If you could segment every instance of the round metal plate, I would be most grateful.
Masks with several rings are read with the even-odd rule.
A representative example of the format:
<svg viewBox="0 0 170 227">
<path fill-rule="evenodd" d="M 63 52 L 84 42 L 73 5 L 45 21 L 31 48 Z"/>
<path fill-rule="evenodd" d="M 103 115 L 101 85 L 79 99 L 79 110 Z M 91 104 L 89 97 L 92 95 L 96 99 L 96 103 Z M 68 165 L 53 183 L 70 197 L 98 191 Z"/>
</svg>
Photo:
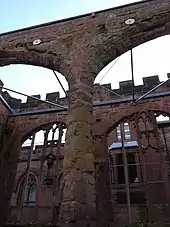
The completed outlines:
<svg viewBox="0 0 170 227">
<path fill-rule="evenodd" d="M 125 24 L 130 25 L 131 25 L 135 23 L 135 20 L 133 19 L 129 19 L 125 21 Z"/>
<path fill-rule="evenodd" d="M 37 45 L 41 43 L 41 40 L 39 39 L 37 39 L 33 41 L 33 45 Z"/>
</svg>

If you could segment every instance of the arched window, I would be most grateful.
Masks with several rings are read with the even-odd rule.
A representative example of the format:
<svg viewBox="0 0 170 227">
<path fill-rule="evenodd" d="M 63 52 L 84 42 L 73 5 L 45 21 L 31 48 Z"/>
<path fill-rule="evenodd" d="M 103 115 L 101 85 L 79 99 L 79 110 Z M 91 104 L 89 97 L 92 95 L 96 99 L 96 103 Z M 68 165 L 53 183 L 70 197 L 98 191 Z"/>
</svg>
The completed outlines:
<svg viewBox="0 0 170 227">
<path fill-rule="evenodd" d="M 30 174 L 29 173 L 28 181 L 25 189 L 24 196 L 24 203 L 26 204 L 35 203 L 36 199 L 36 179 L 34 175 Z"/>
<path fill-rule="evenodd" d="M 36 181 L 35 176 L 34 176 L 31 174 L 29 174 L 27 185 L 25 189 L 24 196 L 24 203 L 28 204 L 31 203 L 35 203 L 36 197 Z"/>
<path fill-rule="evenodd" d="M 129 123 L 125 123 L 123 124 L 124 126 L 124 139 L 126 140 L 130 140 L 131 138 L 130 132 L 130 128 Z M 117 133 L 117 140 L 120 141 L 121 141 L 121 132 L 120 125 L 118 125 L 117 129 L 116 127 Z"/>
<path fill-rule="evenodd" d="M 18 193 L 17 205 L 18 204 L 23 203 L 24 205 L 33 204 L 36 202 L 36 178 L 31 172 L 28 177 L 27 184 L 25 187 L 25 182 L 26 184 L 25 179 L 26 181 L 25 175 L 23 178 L 22 176 L 22 181 L 20 185 L 20 189 Z"/>
</svg>

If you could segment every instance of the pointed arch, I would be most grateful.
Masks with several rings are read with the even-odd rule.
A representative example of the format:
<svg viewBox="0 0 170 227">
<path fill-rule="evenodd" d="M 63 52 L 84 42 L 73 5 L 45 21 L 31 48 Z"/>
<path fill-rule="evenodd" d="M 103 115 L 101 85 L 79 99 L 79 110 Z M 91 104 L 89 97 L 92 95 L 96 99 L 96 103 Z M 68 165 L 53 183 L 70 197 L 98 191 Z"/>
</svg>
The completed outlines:
<svg viewBox="0 0 170 227">
<path fill-rule="evenodd" d="M 37 194 L 38 192 L 39 182 L 38 178 L 36 174 L 32 172 L 29 172 L 27 184 L 25 190 L 24 200 L 24 204 L 29 205 L 31 202 L 32 204 L 36 203 Z M 16 192 L 17 194 L 17 198 L 16 205 L 19 205 L 21 202 L 21 197 L 22 197 L 24 192 L 23 191 L 24 184 L 26 175 L 25 171 L 24 174 L 20 177 L 16 186 L 15 194 Z"/>
</svg>

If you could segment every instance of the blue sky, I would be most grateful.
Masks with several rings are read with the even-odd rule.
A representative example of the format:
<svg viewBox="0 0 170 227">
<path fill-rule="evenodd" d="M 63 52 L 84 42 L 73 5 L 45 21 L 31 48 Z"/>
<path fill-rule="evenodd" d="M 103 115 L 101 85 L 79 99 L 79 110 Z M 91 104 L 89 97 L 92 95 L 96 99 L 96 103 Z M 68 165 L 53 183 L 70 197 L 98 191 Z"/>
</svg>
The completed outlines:
<svg viewBox="0 0 170 227">
<path fill-rule="evenodd" d="M 133 0 L 80 0 L 51 0 L 47 1 L 37 0 L 14 0 L 16 1 L 8 0 L 2 0 L 0 4 L 1 8 L 1 18 L 3 18 L 0 23 L 1 32 L 12 30 L 20 28 L 38 24 L 46 22 L 74 16 L 103 9 L 125 4 L 127 3 L 134 2 Z"/>
<path fill-rule="evenodd" d="M 125 0 L 51 0 L 47 1 L 37 0 L 14 0 L 16 1 L 8 0 L 2 0 L 0 4 L 1 9 L 0 32 L 4 32 L 38 24 L 82 14 L 129 3 L 135 1 Z M 41 94 L 43 100 L 47 92 L 60 91 L 63 97 L 63 93 L 54 76 L 52 71 L 39 67 L 20 65 L 12 65 L 0 68 L 0 78 L 4 83 L 5 86 L 31 95 L 37 94 Z M 165 36 L 140 46 L 134 49 L 134 62 L 135 84 L 142 84 L 142 77 L 145 76 L 160 75 L 160 80 L 166 80 L 166 72 L 170 72 L 169 56 L 170 50 L 170 36 Z M 122 55 L 114 66 L 101 82 L 104 83 L 112 83 L 112 88 L 117 88 L 120 80 L 127 80 L 131 78 L 130 65 L 130 56 L 128 52 L 127 54 Z M 103 75 L 107 71 L 106 67 L 98 76 L 95 82 L 99 82 Z M 65 88 L 67 89 L 67 84 L 62 76 L 60 76 Z M 13 94 L 12 95 L 19 98 L 24 98 Z"/>
</svg>

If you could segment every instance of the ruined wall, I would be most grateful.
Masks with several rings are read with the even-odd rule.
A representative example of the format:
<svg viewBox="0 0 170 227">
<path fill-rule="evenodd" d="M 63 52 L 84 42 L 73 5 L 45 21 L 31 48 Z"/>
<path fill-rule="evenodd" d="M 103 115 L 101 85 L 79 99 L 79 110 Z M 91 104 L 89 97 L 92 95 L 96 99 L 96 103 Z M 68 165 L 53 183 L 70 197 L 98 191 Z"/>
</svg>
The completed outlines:
<svg viewBox="0 0 170 227">
<path fill-rule="evenodd" d="M 131 182 L 130 187 L 130 192 L 132 200 L 131 207 L 132 220 L 135 222 L 140 221 L 138 220 L 149 222 L 164 222 L 168 221 L 169 209 L 169 184 L 170 180 L 169 175 L 169 167 L 170 163 L 167 159 L 168 152 L 164 142 L 162 147 L 157 151 L 153 147 L 149 147 L 145 150 L 141 150 L 141 142 L 144 147 L 148 145 L 147 139 L 145 139 L 139 142 L 136 127 L 132 127 L 134 122 L 131 118 L 132 122 L 130 121 L 132 125 L 130 133 L 131 135 L 131 141 L 136 141 L 138 144 L 138 146 L 133 146 L 126 148 L 126 153 L 133 153 L 135 157 L 136 164 L 129 163 L 128 169 L 132 167 L 132 166 L 136 166 L 136 171 L 138 178 L 138 182 Z M 128 214 L 126 196 L 126 192 L 125 185 L 118 183 L 118 168 L 120 168 L 120 164 L 117 159 L 118 155 L 122 154 L 122 148 L 116 147 L 110 150 L 111 165 L 112 198 L 114 199 L 114 203 L 115 211 L 114 209 L 115 219 L 118 224 L 128 223 Z M 151 144 L 157 147 L 159 143 L 160 137 L 162 140 L 162 132 L 161 128 L 165 128 L 166 132 L 170 131 L 169 130 L 169 123 L 163 122 L 161 123 L 161 127 L 159 123 L 158 124 L 160 128 L 159 133 L 159 139 L 155 137 L 151 138 L 150 141 Z M 112 132 L 109 133 L 108 141 L 112 143 L 116 141 L 111 138 L 115 138 L 115 134 Z M 169 145 L 169 137 L 167 132 L 166 134 L 166 141 Z M 144 129 L 141 124 L 141 130 L 145 131 Z M 153 128 L 149 126 L 149 132 Z M 133 175 L 131 171 L 132 177 L 133 180 Z M 128 120 L 128 118 L 124 121 Z M 141 182 L 145 182 L 144 184 Z M 134 174 L 134 168 L 133 171 Z"/>
<path fill-rule="evenodd" d="M 117 89 L 112 89 L 111 83 L 107 84 L 95 84 L 93 90 L 93 102 L 96 103 L 103 101 L 118 100 L 120 100 L 124 98 L 131 98 L 132 96 L 132 82 L 133 81 L 129 80 L 127 81 L 123 81 L 119 82 L 119 88 Z M 42 109 L 49 108 L 47 109 L 54 108 L 56 108 L 54 106 L 29 98 L 27 98 L 26 102 L 22 102 L 21 99 L 17 99 L 13 97 L 6 91 L 2 91 L 2 89 L 0 89 L 0 93 L 11 107 L 12 108 L 16 111 L 19 112 L 34 110 Z M 143 79 L 143 83 L 144 84 L 135 86 L 135 94 L 136 98 L 144 94 L 153 88 L 161 83 L 163 81 L 160 81 L 159 76 L 151 76 L 149 77 L 144 77 Z M 66 97 L 60 97 L 60 93 L 58 92 L 54 92 L 46 94 L 46 98 L 45 100 L 61 105 L 66 106 L 68 106 L 68 98 Z M 169 81 L 155 91 L 152 93 L 156 93 L 156 94 L 170 91 L 170 83 Z M 32 96 L 41 99 L 41 96 L 38 94 Z M 170 76 L 169 72 L 167 73 L 167 80 Z M 1 80 L 1 86 L 3 86 L 3 82 Z"/>
<path fill-rule="evenodd" d="M 145 159 L 150 163 L 147 170 L 148 174 L 149 181 L 163 181 L 162 177 L 159 166 L 160 168 L 161 159 L 160 154 L 151 149 L 149 149 L 145 155 Z M 161 218 L 165 218 L 167 211 L 164 210 L 164 206 L 162 205 L 164 198 L 163 196 L 159 196 L 165 188 L 155 186 L 153 190 L 152 187 L 150 192 L 155 202 L 154 207 L 152 207 L 152 218 L 157 217 L 153 220 L 165 220 Z M 105 152 L 105 148 L 107 149 L 111 142 L 117 141 L 115 130 L 113 130 L 112 136 L 108 138 L 108 143 L 102 142 L 103 138 L 102 137 L 99 139 L 99 143 L 97 146 L 98 140 L 97 142 L 97 138 L 95 142 L 96 150 L 96 154 L 95 156 L 96 160 L 96 164 L 103 161 L 103 152 Z M 146 205 L 142 204 L 134 204 L 130 207 L 132 208 L 132 212 L 133 222 L 143 218 L 144 215 L 147 220 L 148 213 Z M 128 221 L 127 209 L 126 205 L 116 204 L 114 211 L 114 214 L 116 214 L 116 219 L 118 224 L 122 223 L 127 223 Z M 44 222 L 50 219 L 50 211 L 49 213 L 43 210 L 49 209 L 49 205 L 45 209 L 43 205 L 50 201 L 43 197 L 42 204 L 40 208 L 40 212 L 42 216 L 39 216 Z M 97 172 L 100 176 L 100 180 L 101 184 L 97 185 L 97 192 L 101 191 L 102 187 L 104 190 L 103 184 L 106 179 L 104 173 L 104 169 L 101 169 L 101 172 Z M 133 192 L 145 192 L 144 186 L 140 185 L 133 186 Z M 131 140 L 137 140 L 136 130 L 132 123 L 131 128 Z M 24 154 L 22 152 L 19 166 L 21 173 L 23 170 L 23 165 L 25 165 L 24 158 Z M 27 207 L 27 220 L 32 220 L 32 215 L 31 214 L 34 207 L 30 208 Z M 126 112 L 128 104 L 120 106 L 115 109 L 115 113 L 120 109 L 123 108 Z M 39 166 L 37 162 L 40 162 L 34 159 L 33 167 L 38 170 Z M 160 105 L 163 101 L 162 98 L 159 98 L 154 101 L 161 107 Z M 111 107 L 105 106 L 106 111 L 108 109 L 111 117 L 113 114 Z M 48 187 L 47 191 L 42 192 L 51 196 L 51 191 Z M 121 192 L 124 191 L 125 193 L 125 188 L 119 188 Z M 42 149 L 41 147 L 37 147 L 37 152 Z M 143 101 L 145 102 L 140 105 L 146 105 L 147 101 Z M 170 98 L 166 97 L 167 98 L 166 103 Z M 117 152 L 121 152 L 121 150 L 117 150 Z M 140 106 L 138 110 L 142 109 Z M 155 165 L 154 162 L 158 162 Z M 149 102 L 154 102 L 152 100 Z M 135 109 L 131 112 L 133 113 Z M 100 133 L 100 131 L 97 132 Z M 115 199 L 115 197 L 112 198 Z M 154 193 L 153 192 L 154 189 Z"/>
<path fill-rule="evenodd" d="M 51 170 L 49 170 L 53 173 L 49 177 L 48 172 L 47 163 L 44 163 L 43 170 L 41 174 L 41 163 L 43 156 L 42 152 L 43 152 L 43 145 L 36 145 L 32 155 L 32 159 L 30 167 L 30 172 L 34 174 L 37 178 L 37 183 L 36 181 L 37 186 L 35 202 L 28 204 L 24 203 L 22 214 L 18 222 L 23 222 L 27 223 L 32 222 L 37 222 L 38 219 L 42 223 L 50 223 L 52 216 L 52 206 L 54 202 L 54 189 L 55 185 L 54 180 L 56 168 L 59 168 L 59 171 L 61 171 L 64 155 L 63 145 L 60 150 L 60 154 L 56 154 L 57 147 L 53 148 L 54 155 L 59 155 L 59 163 L 54 162 L 54 164 Z M 17 172 L 15 180 L 15 188 L 11 200 L 11 215 L 8 221 L 11 222 L 16 222 L 20 211 L 19 203 L 19 199 L 20 194 L 19 193 L 22 187 L 21 181 L 23 178 L 23 174 L 25 173 L 28 161 L 28 155 L 30 151 L 30 146 L 22 148 L 18 162 Z M 47 154 L 50 150 L 50 145 L 46 150 Z M 40 182 L 40 173 L 42 176 L 42 182 Z"/>
<path fill-rule="evenodd" d="M 10 124 L 9 120 L 9 116 L 10 112 L 9 111 L 2 101 L 0 101 L 0 183 L 1 181 L 0 188 L 0 198 L 1 202 L 0 207 L 0 226 L 7 218 L 8 213 L 9 215 L 10 199 L 10 194 L 12 193 L 13 189 L 13 184 L 15 179 L 16 167 L 17 160 L 19 156 L 20 150 L 20 142 L 17 137 L 16 129 L 15 124 Z M 11 147 L 13 148 L 11 152 Z"/>
<path fill-rule="evenodd" d="M 92 118 L 93 106 L 92 99 L 93 83 L 95 78 L 102 68 L 117 57 L 129 50 L 143 43 L 158 37 L 169 34 L 170 30 L 169 22 L 170 10 L 169 12 L 170 0 L 149 0 L 131 4 L 73 18 L 63 20 L 12 32 L 8 32 L 0 35 L 0 66 L 12 64 L 27 64 L 39 66 L 58 71 L 64 75 L 68 82 L 70 93 L 69 114 L 67 118 L 68 126 L 69 124 L 67 142 L 65 147 L 66 153 L 64 160 L 62 182 L 62 192 L 63 196 L 62 200 L 59 225 L 63 227 L 82 226 L 90 225 L 90 227 L 103 225 L 110 226 L 111 222 L 107 214 L 111 208 L 105 213 L 101 210 L 96 214 L 95 181 L 94 157 L 92 153 L 93 145 L 93 138 L 92 134 L 93 126 Z M 26 130 L 26 123 L 23 117 L 21 122 L 13 118 L 12 125 L 16 125 L 23 128 L 15 134 L 19 140 Z M 106 157 L 102 156 L 104 164 L 100 162 L 100 166 L 107 170 L 107 164 Z M 136 22 L 130 25 L 128 25 L 127 20 L 131 18 Z M 98 193 L 98 203 L 104 196 Z M 10 162 L 8 173 L 14 168 Z M 75 192 L 79 187 L 81 188 L 79 196 Z M 100 223 L 97 223 L 97 215 L 101 216 Z M 40 43 L 34 46 L 36 39 L 40 39 Z M 47 116 L 44 115 L 44 124 L 47 120 Z M 104 183 L 107 189 L 107 179 Z M 12 152 L 17 154 L 17 149 Z M 10 178 L 7 183 L 10 185 Z M 37 126 L 32 125 L 32 129 Z M 2 196 L 6 193 L 3 191 Z M 106 205 L 106 201 L 102 202 Z"/>
<path fill-rule="evenodd" d="M 53 193 L 52 186 L 47 186 L 43 183 L 40 187 L 39 197 L 40 201 L 39 212 L 38 218 L 43 222 L 46 223 L 50 220 L 51 214 L 51 207 L 50 205 L 53 198 L 52 193 Z M 161 161 L 160 154 L 155 152 L 150 148 L 145 155 L 148 162 L 150 162 L 148 168 L 149 179 L 150 183 L 153 181 L 162 181 L 162 176 L 159 167 Z M 154 193 L 152 188 L 150 192 L 153 198 L 157 198 L 155 201 L 154 207 L 152 209 L 152 216 L 152 220 L 162 220 L 166 211 L 164 211 L 162 191 L 163 189 L 158 186 Z M 144 204 L 131 204 L 132 218 L 134 222 L 140 220 L 148 220 L 148 207 Z M 115 203 L 114 210 L 114 217 L 117 224 L 121 224 L 128 223 L 128 217 L 127 206 L 119 203 Z M 31 147 L 26 147 L 22 149 L 19 161 L 18 167 L 18 171 L 16 181 L 19 179 L 24 172 L 26 165 L 29 151 Z M 37 145 L 34 151 L 33 158 L 31 166 L 31 171 L 38 175 L 39 175 L 40 159 L 41 158 L 42 146 Z M 33 220 L 37 220 L 37 215 L 35 218 L 35 212 L 36 208 L 33 204 L 28 206 L 24 206 L 24 214 L 22 217 L 26 223 Z M 17 190 L 13 193 L 12 202 L 12 217 L 8 220 L 12 221 L 16 220 L 17 213 L 17 209 L 16 205 L 17 195 L 18 191 Z M 132 193 L 138 193 L 145 192 L 146 189 L 141 184 L 137 184 L 132 186 Z M 101 146 L 101 142 L 97 148 L 96 163 L 100 157 L 100 150 L 102 153 L 105 148 Z M 131 140 L 137 140 L 136 130 L 131 126 Z M 125 187 L 116 185 L 117 189 L 115 190 L 125 193 Z M 111 137 L 109 136 L 108 140 L 116 143 L 117 139 L 115 136 Z M 121 148 L 113 151 L 114 154 L 121 153 Z M 101 186 L 105 179 L 104 178 L 102 182 L 100 177 L 101 184 L 97 190 L 97 191 L 101 191 Z M 63 154 L 64 150 L 61 148 L 61 163 L 63 160 Z M 131 151 L 138 152 L 138 148 L 131 148 Z M 153 174 L 153 167 L 155 172 L 156 170 L 158 174 Z M 155 197 L 155 194 L 160 195 L 158 200 L 158 197 Z M 113 191 L 113 200 L 115 200 L 115 196 Z M 102 176 L 104 172 L 100 173 L 100 176 Z M 46 167 L 43 172 L 46 173 Z"/>
</svg>

